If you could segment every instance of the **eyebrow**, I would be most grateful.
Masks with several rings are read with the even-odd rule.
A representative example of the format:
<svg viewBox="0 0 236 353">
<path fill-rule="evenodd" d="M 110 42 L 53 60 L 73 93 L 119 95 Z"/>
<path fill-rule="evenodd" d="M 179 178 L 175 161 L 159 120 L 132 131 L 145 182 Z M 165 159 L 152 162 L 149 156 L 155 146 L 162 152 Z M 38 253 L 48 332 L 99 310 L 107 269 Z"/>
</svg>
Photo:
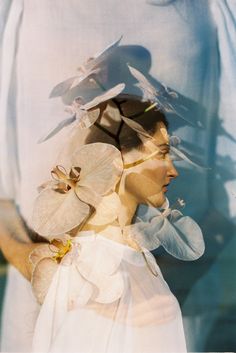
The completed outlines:
<svg viewBox="0 0 236 353">
<path fill-rule="evenodd" d="M 166 148 L 164 149 L 170 150 L 170 145 L 166 143 L 164 144 L 157 145 L 157 147 L 162 148 Z"/>
</svg>

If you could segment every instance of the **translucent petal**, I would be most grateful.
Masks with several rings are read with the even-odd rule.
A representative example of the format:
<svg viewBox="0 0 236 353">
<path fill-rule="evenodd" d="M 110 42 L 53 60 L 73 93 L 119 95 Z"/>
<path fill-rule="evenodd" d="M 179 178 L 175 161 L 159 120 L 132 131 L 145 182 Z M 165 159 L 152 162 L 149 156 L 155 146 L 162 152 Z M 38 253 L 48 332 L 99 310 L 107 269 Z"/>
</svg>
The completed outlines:
<svg viewBox="0 0 236 353">
<path fill-rule="evenodd" d="M 121 121 L 120 111 L 119 110 L 115 103 L 111 100 L 109 100 L 106 105 L 106 107 L 104 111 L 102 112 L 101 117 L 99 120 L 99 124 L 105 128 L 110 132 L 116 134 L 118 133 L 120 127 Z"/>
<path fill-rule="evenodd" d="M 104 225 L 110 223 L 112 223 L 118 216 L 121 205 L 120 198 L 115 192 L 111 194 L 106 196 L 102 197 L 101 201 L 97 207 L 96 206 L 96 211 L 94 215 L 89 219 L 88 224 L 95 225 Z"/>
<path fill-rule="evenodd" d="M 137 86 L 142 90 L 144 98 L 144 100 L 148 100 L 152 101 L 156 99 L 156 95 L 157 93 L 155 88 L 146 78 L 140 71 L 128 65 L 130 71 L 133 76 L 137 79 L 138 83 L 138 85 Z"/>
<path fill-rule="evenodd" d="M 201 230 L 197 223 L 191 218 L 186 216 L 184 216 L 175 221 L 172 223 L 172 227 L 168 226 L 171 224 L 166 220 L 165 222 L 167 223 L 166 230 L 168 233 L 168 237 L 164 237 L 164 228 L 159 237 L 163 247 L 171 254 L 180 259 L 187 260 L 195 260 L 199 258 L 204 253 L 205 247 L 203 238 Z"/>
<path fill-rule="evenodd" d="M 107 91 L 96 97 L 91 101 L 81 107 L 81 109 L 85 110 L 89 110 L 100 104 L 113 98 L 120 94 L 124 89 L 125 88 L 125 84 L 123 83 L 121 83 L 113 87 Z"/>
<path fill-rule="evenodd" d="M 77 122 L 79 127 L 85 129 L 89 128 L 91 126 L 95 123 L 98 118 L 100 114 L 100 108 L 94 108 L 96 109 L 92 109 L 89 111 L 83 111 L 83 114 L 77 115 Z"/>
<path fill-rule="evenodd" d="M 93 299 L 96 301 L 102 303 L 109 303 L 114 301 L 118 299 L 122 295 L 124 288 L 124 283 L 121 272 L 116 272 L 120 264 L 122 257 L 123 253 L 121 249 L 117 249 L 111 244 L 110 246 L 107 241 L 103 241 L 99 238 L 100 239 L 96 239 L 88 244 L 83 244 L 80 255 L 78 259 L 78 266 L 79 270 L 83 277 L 96 286 L 98 290 L 98 295 Z"/>
<path fill-rule="evenodd" d="M 39 261 L 46 257 L 50 258 L 51 257 L 55 255 L 54 250 L 56 251 L 57 249 L 51 244 L 43 244 L 38 246 L 30 253 L 29 258 L 30 263 L 35 267 Z"/>
<path fill-rule="evenodd" d="M 163 85 L 159 83 L 159 89 L 157 90 L 147 79 L 142 73 L 133 67 L 129 66 L 130 71 L 132 75 L 136 78 L 138 82 L 137 85 L 141 90 L 143 94 L 143 100 L 146 101 L 156 102 L 157 107 L 161 110 L 167 113 L 173 113 L 175 114 L 191 125 L 195 126 L 195 124 L 190 120 L 186 118 L 178 112 L 179 108 L 174 100 L 174 99 L 178 97 L 177 93 L 173 92 L 168 89 Z M 199 126 L 199 121 L 198 124 Z"/>
<path fill-rule="evenodd" d="M 124 290 L 124 281 L 121 272 L 118 272 L 117 274 L 110 276 L 101 276 L 103 275 L 98 276 L 94 282 L 94 283 L 97 287 L 99 291 L 98 295 L 93 299 L 97 302 L 102 303 L 110 303 L 120 298 Z"/>
<path fill-rule="evenodd" d="M 76 227 L 78 225 L 87 217 L 90 211 L 90 207 L 84 203 L 79 200 L 72 188 L 67 194 L 62 194 L 50 189 L 46 189 L 46 190 L 40 193 L 36 200 L 33 211 L 32 222 L 33 227 L 36 232 L 41 235 L 49 239 L 53 238 L 57 235 L 65 233 Z"/>
<path fill-rule="evenodd" d="M 54 128 L 44 137 L 43 137 L 37 142 L 40 143 L 44 142 L 49 139 L 55 135 L 65 127 L 68 126 L 73 123 L 76 119 L 75 115 L 74 117 L 73 115 L 72 117 L 65 119 L 62 121 Z"/>
<path fill-rule="evenodd" d="M 138 246 L 145 248 L 149 250 L 153 250 L 159 247 L 161 244 L 160 240 L 158 238 L 158 233 L 163 226 L 164 220 L 164 216 L 162 219 L 161 217 L 156 221 L 155 225 L 151 224 L 147 222 L 139 222 L 130 226 L 127 226 L 125 230 L 129 235 L 132 238 L 140 245 Z"/>
<path fill-rule="evenodd" d="M 47 181 L 42 184 L 37 188 L 38 192 L 41 192 L 47 188 L 54 189 L 52 188 L 57 187 L 58 183 L 58 181 L 54 180 L 50 180 L 48 181 Z"/>
<path fill-rule="evenodd" d="M 80 84 L 86 79 L 93 75 L 97 74 L 100 70 L 98 69 L 88 69 L 84 71 L 78 76 L 77 76 L 70 88 L 71 89 L 79 85 Z"/>
<path fill-rule="evenodd" d="M 108 242 L 107 239 L 103 239 L 101 236 L 97 235 L 96 237 L 91 238 L 91 240 L 83 243 L 81 241 L 81 246 L 80 255 L 78 258 L 78 267 L 81 273 L 88 279 L 88 276 L 93 276 L 92 272 L 100 273 L 104 275 L 111 275 L 115 273 L 120 265 L 123 254 L 123 248 L 113 246 L 113 242 Z"/>
<path fill-rule="evenodd" d="M 32 274 L 31 283 L 33 292 L 39 304 L 42 304 L 44 300 L 50 286 L 53 277 L 58 269 L 58 264 L 50 258 L 45 257 L 38 262 Z"/>
<path fill-rule="evenodd" d="M 133 237 L 138 241 L 140 245 L 150 250 L 153 250 L 159 246 L 162 245 L 167 252 L 179 259 L 184 260 L 197 260 L 204 252 L 205 248 L 203 236 L 200 228 L 196 222 L 191 218 L 187 216 L 183 216 L 179 211 L 175 210 L 171 211 L 171 214 L 168 218 L 163 216 L 160 211 L 152 207 L 148 208 L 143 205 L 139 212 L 143 212 L 146 208 L 147 212 L 144 217 L 138 214 L 138 219 L 147 219 L 149 213 L 148 210 L 151 209 L 151 218 L 149 222 L 139 222 L 131 226 L 128 230 Z"/>
<path fill-rule="evenodd" d="M 68 299 L 68 306 L 69 310 L 75 309 L 76 305 L 86 305 L 93 293 L 94 289 L 91 283 L 90 283 L 81 276 L 78 268 L 76 264 L 71 264 L 69 271 L 69 278 Z"/>
<path fill-rule="evenodd" d="M 80 178 L 79 185 L 88 187 L 93 190 L 96 190 L 97 194 L 103 195 L 115 189 L 115 187 L 120 177 L 123 170 L 123 166 L 121 154 L 119 150 L 115 147 L 109 144 L 101 143 L 93 143 L 85 145 L 77 150 L 72 156 L 72 164 L 81 168 L 81 173 Z"/>
<path fill-rule="evenodd" d="M 173 146 L 171 146 L 170 149 L 170 151 L 176 155 L 176 156 L 180 158 L 180 160 L 183 160 L 198 168 L 205 169 L 211 169 L 206 167 L 205 167 L 198 164 L 194 162 L 181 151 L 177 148 Z"/>
<path fill-rule="evenodd" d="M 151 252 L 144 248 L 142 248 L 142 254 L 145 262 L 148 268 L 152 273 L 154 275 L 157 277 L 159 274 L 160 276 L 160 272 L 156 262 L 155 258 L 152 254 Z"/>
<path fill-rule="evenodd" d="M 49 97 L 52 98 L 61 96 L 67 92 L 71 87 L 73 83 L 77 77 L 78 76 L 74 76 L 62 82 L 61 82 L 55 86 L 51 92 Z"/>
<path fill-rule="evenodd" d="M 181 142 L 181 140 L 178 136 L 174 135 L 171 135 L 170 138 L 170 145 L 174 146 L 174 147 L 178 146 Z"/>
<path fill-rule="evenodd" d="M 119 44 L 122 38 L 122 35 L 119 39 L 114 42 L 113 42 L 110 44 L 103 50 L 102 51 L 95 54 L 92 59 L 88 60 L 83 66 L 84 69 L 87 70 L 91 70 L 91 68 L 96 67 L 98 66 L 112 54 Z"/>
<path fill-rule="evenodd" d="M 139 134 L 147 138 L 152 139 L 154 138 L 140 125 L 140 124 L 133 120 L 125 117 L 123 116 L 121 116 L 122 119 L 128 126 Z"/>
<path fill-rule="evenodd" d="M 91 205 L 95 208 L 99 207 L 100 202 L 101 204 L 102 197 L 95 191 L 88 187 L 84 186 L 81 186 L 78 182 L 75 189 L 75 192 L 79 199 L 89 205 Z"/>
</svg>

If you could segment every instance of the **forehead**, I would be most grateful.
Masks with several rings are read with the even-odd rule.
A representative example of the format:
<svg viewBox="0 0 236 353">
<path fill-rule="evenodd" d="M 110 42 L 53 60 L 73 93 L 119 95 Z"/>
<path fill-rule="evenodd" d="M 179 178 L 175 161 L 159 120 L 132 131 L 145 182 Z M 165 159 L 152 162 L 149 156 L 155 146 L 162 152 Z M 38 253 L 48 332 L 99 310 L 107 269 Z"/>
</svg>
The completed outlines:
<svg viewBox="0 0 236 353">
<path fill-rule="evenodd" d="M 157 139 L 158 144 L 169 144 L 169 138 L 166 126 L 165 125 L 163 122 L 158 122 L 156 125 L 156 129 L 153 135 L 156 141 Z"/>
</svg>

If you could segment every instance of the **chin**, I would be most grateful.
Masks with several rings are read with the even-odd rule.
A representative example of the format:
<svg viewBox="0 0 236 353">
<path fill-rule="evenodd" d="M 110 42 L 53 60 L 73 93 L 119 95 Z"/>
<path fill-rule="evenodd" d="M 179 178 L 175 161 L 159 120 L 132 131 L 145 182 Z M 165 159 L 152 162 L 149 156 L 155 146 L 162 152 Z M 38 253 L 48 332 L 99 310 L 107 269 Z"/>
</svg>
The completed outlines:
<svg viewBox="0 0 236 353">
<path fill-rule="evenodd" d="M 154 207 L 160 207 L 165 203 L 166 199 L 165 194 L 162 192 L 159 193 L 152 196 L 148 197 L 148 200 L 147 201 L 151 203 Z"/>
</svg>

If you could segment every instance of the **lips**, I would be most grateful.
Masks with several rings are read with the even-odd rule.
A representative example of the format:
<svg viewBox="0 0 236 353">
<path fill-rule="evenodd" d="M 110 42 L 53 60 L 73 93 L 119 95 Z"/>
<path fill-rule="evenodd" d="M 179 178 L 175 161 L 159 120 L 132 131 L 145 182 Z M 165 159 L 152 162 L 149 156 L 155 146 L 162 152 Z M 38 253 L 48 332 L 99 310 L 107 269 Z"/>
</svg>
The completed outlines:
<svg viewBox="0 0 236 353">
<path fill-rule="evenodd" d="M 168 191 L 167 187 L 169 184 L 170 183 L 166 184 L 165 184 L 162 189 L 163 189 L 163 192 L 167 192 Z"/>
</svg>

